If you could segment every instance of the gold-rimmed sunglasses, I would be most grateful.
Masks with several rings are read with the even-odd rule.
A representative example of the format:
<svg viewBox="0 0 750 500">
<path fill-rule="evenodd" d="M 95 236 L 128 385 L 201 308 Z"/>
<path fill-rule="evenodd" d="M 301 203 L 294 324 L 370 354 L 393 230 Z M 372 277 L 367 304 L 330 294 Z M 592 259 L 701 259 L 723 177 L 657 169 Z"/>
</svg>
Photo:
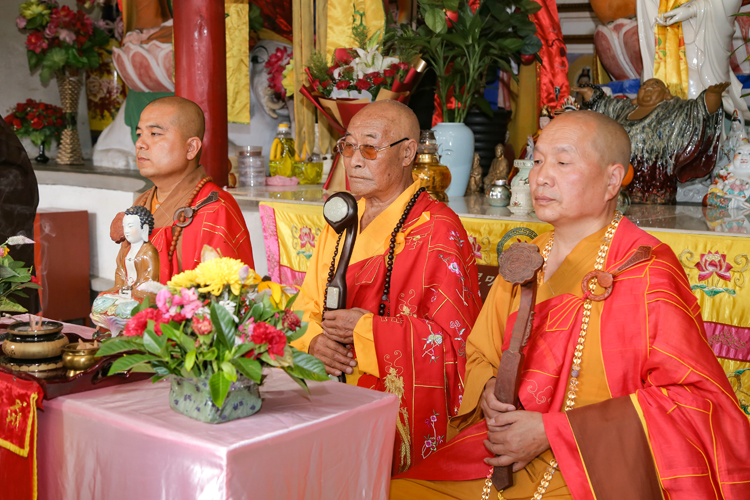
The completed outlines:
<svg viewBox="0 0 750 500">
<path fill-rule="evenodd" d="M 353 157 L 355 150 L 359 149 L 361 155 L 366 159 L 371 160 L 376 160 L 378 152 L 388 149 L 405 141 L 409 138 L 404 138 L 391 144 L 380 148 L 366 144 L 356 146 L 346 141 L 339 141 L 336 145 L 337 152 L 348 158 Z"/>
</svg>

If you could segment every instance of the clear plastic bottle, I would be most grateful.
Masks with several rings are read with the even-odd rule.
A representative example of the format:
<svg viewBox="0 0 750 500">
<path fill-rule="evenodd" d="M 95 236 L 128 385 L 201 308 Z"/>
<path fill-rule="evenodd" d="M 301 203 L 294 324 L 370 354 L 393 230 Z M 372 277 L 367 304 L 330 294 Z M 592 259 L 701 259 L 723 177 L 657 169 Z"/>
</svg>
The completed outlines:
<svg viewBox="0 0 750 500">
<path fill-rule="evenodd" d="M 252 146 L 238 146 L 238 168 L 239 174 L 238 187 L 252 187 L 265 185 L 265 160 L 262 155 L 262 147 Z"/>
<path fill-rule="evenodd" d="M 295 151 L 294 140 L 292 137 L 290 127 L 288 123 L 282 123 L 278 125 L 276 137 L 272 143 L 271 150 L 269 157 L 269 168 L 271 176 L 279 175 L 289 177 L 293 176 L 293 168 L 295 161 Z"/>
</svg>

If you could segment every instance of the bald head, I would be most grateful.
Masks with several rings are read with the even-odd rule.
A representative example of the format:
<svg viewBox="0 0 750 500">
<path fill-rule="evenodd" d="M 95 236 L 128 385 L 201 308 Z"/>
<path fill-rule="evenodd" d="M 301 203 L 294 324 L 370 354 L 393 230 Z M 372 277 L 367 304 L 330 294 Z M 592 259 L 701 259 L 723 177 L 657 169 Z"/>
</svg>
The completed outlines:
<svg viewBox="0 0 750 500">
<path fill-rule="evenodd" d="M 384 135 L 388 137 L 393 142 L 402 138 L 412 139 L 418 142 L 420 134 L 420 129 L 417 117 L 413 111 L 407 106 L 399 101 L 391 100 L 380 100 L 372 103 L 366 106 L 353 117 L 350 123 L 350 127 L 364 121 L 381 120 L 387 125 L 384 129 Z"/>
<path fill-rule="evenodd" d="M 588 142 L 588 150 L 597 155 L 602 169 L 614 164 L 623 165 L 627 170 L 631 156 L 631 143 L 628 134 L 620 124 L 611 118 L 598 112 L 587 111 L 573 111 L 564 113 L 555 118 L 548 127 L 573 127 L 580 128 L 582 132 L 582 138 Z"/>
<path fill-rule="evenodd" d="M 184 98 L 175 96 L 169 96 L 160 98 L 153 101 L 146 108 L 155 107 L 171 112 L 171 117 L 170 122 L 180 133 L 183 138 L 198 137 L 202 142 L 205 132 L 205 118 L 202 109 L 194 102 Z"/>
</svg>

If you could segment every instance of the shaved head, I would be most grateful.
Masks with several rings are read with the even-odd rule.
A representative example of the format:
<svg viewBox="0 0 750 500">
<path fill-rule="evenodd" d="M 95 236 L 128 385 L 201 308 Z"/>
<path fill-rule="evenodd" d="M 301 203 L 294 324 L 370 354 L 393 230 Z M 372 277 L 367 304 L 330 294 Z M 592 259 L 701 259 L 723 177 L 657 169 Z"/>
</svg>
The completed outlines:
<svg viewBox="0 0 750 500">
<path fill-rule="evenodd" d="M 564 113 L 553 120 L 554 126 L 561 126 L 584 127 L 592 133 L 587 135 L 589 150 L 597 154 L 602 168 L 615 164 L 622 164 L 627 170 L 631 156 L 631 144 L 630 139 L 626 131 L 618 122 L 607 116 L 597 112 L 585 110 L 586 111 L 573 111 Z"/>
<path fill-rule="evenodd" d="M 205 132 L 205 117 L 201 108 L 194 102 L 184 98 L 175 96 L 169 96 L 160 98 L 153 101 L 146 108 L 154 106 L 172 111 L 171 122 L 180 132 L 183 138 L 198 137 L 202 142 Z"/>
<path fill-rule="evenodd" d="M 420 134 L 419 122 L 415 113 L 407 105 L 395 100 L 380 100 L 372 103 L 366 106 L 355 115 L 351 121 L 350 126 L 358 121 L 370 120 L 376 117 L 385 119 L 390 122 L 389 126 L 386 132 L 389 138 L 396 137 L 392 142 L 400 139 L 404 137 L 418 141 Z"/>
</svg>

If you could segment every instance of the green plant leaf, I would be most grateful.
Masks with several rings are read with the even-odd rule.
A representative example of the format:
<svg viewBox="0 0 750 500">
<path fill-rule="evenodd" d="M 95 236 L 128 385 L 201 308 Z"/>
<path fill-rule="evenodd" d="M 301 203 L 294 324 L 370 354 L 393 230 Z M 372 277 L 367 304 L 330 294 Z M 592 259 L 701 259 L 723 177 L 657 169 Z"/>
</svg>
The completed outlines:
<svg viewBox="0 0 750 500">
<path fill-rule="evenodd" d="M 213 403 L 218 407 L 221 408 L 228 393 L 231 383 L 223 374 L 222 372 L 215 372 L 209 380 L 209 386 Z"/>
<path fill-rule="evenodd" d="M 210 307 L 212 324 L 217 334 L 217 341 L 227 349 L 231 349 L 234 347 L 235 329 L 235 324 L 231 314 L 222 306 L 213 301 Z"/>
<path fill-rule="evenodd" d="M 287 342 L 292 342 L 302 337 L 306 332 L 308 328 L 309 324 L 306 322 L 301 324 L 303 325 L 300 327 L 295 331 L 287 335 Z"/>
<path fill-rule="evenodd" d="M 457 11 L 459 7 L 459 0 L 444 0 L 443 3 L 444 8 L 449 11 Z"/>
<path fill-rule="evenodd" d="M 538 53 L 542 46 L 542 42 L 535 34 L 527 36 L 523 39 L 523 46 L 520 50 L 521 54 L 529 55 Z"/>
<path fill-rule="evenodd" d="M 254 346 L 246 343 L 247 344 L 242 344 L 238 346 L 234 354 L 233 358 L 238 358 L 242 356 L 248 352 L 253 349 Z"/>
<path fill-rule="evenodd" d="M 134 354 L 130 355 L 125 355 L 114 362 L 109 371 L 108 375 L 112 375 L 116 373 L 126 371 L 141 363 L 159 360 L 158 357 L 148 354 Z"/>
<path fill-rule="evenodd" d="M 519 0 L 518 7 L 522 13 L 530 16 L 536 13 L 541 9 L 541 5 L 531 0 Z"/>
<path fill-rule="evenodd" d="M 37 14 L 37 15 L 28 20 L 26 25 L 24 29 L 32 31 L 35 30 L 44 24 L 45 18 L 43 14 Z"/>
<path fill-rule="evenodd" d="M 36 289 L 40 289 L 42 288 L 39 284 L 31 282 L 29 282 L 21 285 L 20 288 Z"/>
<path fill-rule="evenodd" d="M 83 57 L 86 61 L 85 65 L 89 68 L 94 69 L 98 68 L 101 62 L 98 52 L 92 48 L 83 51 Z"/>
<path fill-rule="evenodd" d="M 72 46 L 69 46 L 64 49 L 67 59 L 67 65 L 68 65 L 80 68 L 87 66 L 88 62 L 86 58 L 80 55 L 79 54 L 77 49 Z"/>
<path fill-rule="evenodd" d="M 303 379 L 319 381 L 326 381 L 330 380 L 326 372 L 325 365 L 318 359 L 311 355 L 292 348 L 294 366 L 290 367 L 284 367 L 285 371 Z"/>
<path fill-rule="evenodd" d="M 426 25 L 434 32 L 438 34 L 441 34 L 447 31 L 447 25 L 444 12 L 438 8 L 428 8 L 424 16 Z"/>
<path fill-rule="evenodd" d="M 56 47 L 49 49 L 42 63 L 43 69 L 52 69 L 50 70 L 55 71 L 66 65 L 67 59 L 67 54 L 66 50 L 60 47 Z"/>
<path fill-rule="evenodd" d="M 287 301 L 285 309 L 293 310 L 293 306 L 297 299 L 299 295 L 299 292 L 295 294 Z"/>
<path fill-rule="evenodd" d="M 166 337 L 157 335 L 153 330 L 154 325 L 152 320 L 149 320 L 148 325 L 143 335 L 143 343 L 146 350 L 151 353 L 161 355 L 166 345 Z"/>
<path fill-rule="evenodd" d="M 237 369 L 241 373 L 246 377 L 258 383 L 261 383 L 262 367 L 259 361 L 247 358 L 239 357 L 231 360 L 231 362 Z"/>
<path fill-rule="evenodd" d="M 163 334 L 168 338 L 176 342 L 180 343 L 181 338 L 181 334 L 179 329 L 174 327 L 169 324 L 161 324 L 161 330 Z"/>
<path fill-rule="evenodd" d="M 150 299 L 147 295 L 141 303 L 134 308 L 131 312 L 131 317 L 142 311 L 151 307 L 150 300 Z"/>
<path fill-rule="evenodd" d="M 290 372 L 288 368 L 284 368 L 284 371 L 297 383 L 309 394 L 309 389 L 305 380 L 297 376 Z"/>
<path fill-rule="evenodd" d="M 90 40 L 92 45 L 95 46 L 103 47 L 108 45 L 110 40 L 109 35 L 105 31 L 95 27 L 93 31 L 93 35 Z"/>
<path fill-rule="evenodd" d="M 196 352 L 197 351 L 193 350 L 187 353 L 185 357 L 185 361 L 184 366 L 186 370 L 191 371 L 195 363 L 196 357 Z"/>
<path fill-rule="evenodd" d="M 490 104 L 486 99 L 482 97 L 474 98 L 474 105 L 477 107 L 483 112 L 490 117 L 494 116 L 494 112 Z"/>
<path fill-rule="evenodd" d="M 0 311 L 9 312 L 15 312 L 22 313 L 27 311 L 26 308 L 7 298 L 0 298 Z"/>
<path fill-rule="evenodd" d="M 38 68 L 42 63 L 44 56 L 40 54 L 38 54 L 32 50 L 27 50 L 27 57 L 28 61 L 29 69 L 32 72 Z"/>
<path fill-rule="evenodd" d="M 173 373 L 172 369 L 169 364 L 162 359 L 156 359 L 151 362 L 151 367 L 153 368 L 154 372 L 160 375 L 165 376 Z"/>
<path fill-rule="evenodd" d="M 228 361 L 223 361 L 220 365 L 222 370 L 230 381 L 233 382 L 237 380 L 237 371 L 232 363 Z"/>
<path fill-rule="evenodd" d="M 2 265 L 0 265 L 0 279 L 5 279 L 10 277 L 14 277 L 18 276 L 18 273 L 8 266 Z"/>
<path fill-rule="evenodd" d="M 203 355 L 203 360 L 209 361 L 217 359 L 218 351 L 215 347 L 213 347 L 207 351 Z"/>
<path fill-rule="evenodd" d="M 144 351 L 143 339 L 140 337 L 126 337 L 124 338 L 112 338 L 103 341 L 95 356 L 97 357 L 101 357 L 129 351 Z"/>
</svg>

